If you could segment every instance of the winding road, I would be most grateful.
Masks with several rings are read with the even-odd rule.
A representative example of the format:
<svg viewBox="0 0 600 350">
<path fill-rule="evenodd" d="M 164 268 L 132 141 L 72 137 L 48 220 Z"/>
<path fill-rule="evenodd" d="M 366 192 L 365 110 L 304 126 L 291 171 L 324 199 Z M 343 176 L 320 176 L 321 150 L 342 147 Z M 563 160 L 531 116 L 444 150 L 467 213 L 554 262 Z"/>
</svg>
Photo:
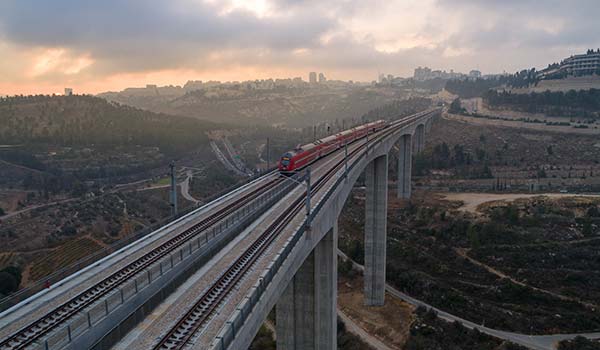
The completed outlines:
<svg viewBox="0 0 600 350">
<path fill-rule="evenodd" d="M 540 350 L 554 350 L 560 341 L 572 339 L 578 336 L 582 336 L 591 339 L 600 339 L 600 332 L 588 333 L 564 334 L 538 335 L 530 335 L 505 331 L 489 328 L 464 319 L 446 312 L 401 292 L 390 285 L 386 283 L 386 290 L 392 295 L 416 307 L 421 306 L 434 310 L 440 318 L 449 322 L 457 322 L 470 329 L 476 329 L 483 333 L 527 347 L 531 349 Z M 352 261 L 354 268 L 361 271 L 365 268 L 356 262 Z M 344 259 L 350 259 L 344 253 L 338 250 L 338 255 Z"/>
<path fill-rule="evenodd" d="M 182 196 L 187 200 L 195 204 L 197 204 L 201 202 L 195 198 L 191 195 L 189 191 L 190 189 L 190 182 L 193 176 L 193 171 L 189 169 L 186 172 L 186 178 L 180 183 L 181 191 Z"/>
</svg>

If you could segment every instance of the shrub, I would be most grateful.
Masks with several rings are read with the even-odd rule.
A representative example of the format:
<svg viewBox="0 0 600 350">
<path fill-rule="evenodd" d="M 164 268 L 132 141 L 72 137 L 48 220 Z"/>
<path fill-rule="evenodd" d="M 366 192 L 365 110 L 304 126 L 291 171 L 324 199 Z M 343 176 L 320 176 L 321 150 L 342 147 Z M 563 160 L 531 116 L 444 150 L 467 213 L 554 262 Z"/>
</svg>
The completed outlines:
<svg viewBox="0 0 600 350">
<path fill-rule="evenodd" d="M 17 290 L 18 288 L 18 284 L 16 278 L 10 273 L 5 271 L 1 271 L 3 272 L 0 272 L 0 294 L 8 295 L 9 294 Z"/>
</svg>

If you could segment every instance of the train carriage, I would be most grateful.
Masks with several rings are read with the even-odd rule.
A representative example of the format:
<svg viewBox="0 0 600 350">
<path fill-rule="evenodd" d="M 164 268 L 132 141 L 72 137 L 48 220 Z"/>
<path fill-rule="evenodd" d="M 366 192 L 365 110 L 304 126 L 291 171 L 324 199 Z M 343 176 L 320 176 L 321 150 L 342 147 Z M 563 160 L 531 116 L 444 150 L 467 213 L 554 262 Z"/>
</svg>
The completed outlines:
<svg viewBox="0 0 600 350">
<path fill-rule="evenodd" d="M 290 174 L 295 172 L 318 159 L 342 147 L 347 143 L 351 143 L 366 136 L 367 134 L 375 132 L 385 127 L 389 124 L 383 120 L 379 120 L 374 122 L 369 123 L 328 136 L 311 143 L 296 147 L 295 149 L 287 152 L 280 158 L 278 165 L 279 171 L 284 174 Z"/>
</svg>

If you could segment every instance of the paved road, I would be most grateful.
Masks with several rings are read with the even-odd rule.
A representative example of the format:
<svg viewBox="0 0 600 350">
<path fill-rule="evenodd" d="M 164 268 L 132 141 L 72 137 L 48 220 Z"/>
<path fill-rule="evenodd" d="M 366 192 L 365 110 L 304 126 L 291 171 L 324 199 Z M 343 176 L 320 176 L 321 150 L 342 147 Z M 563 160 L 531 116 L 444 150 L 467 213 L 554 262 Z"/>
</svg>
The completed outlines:
<svg viewBox="0 0 600 350">
<path fill-rule="evenodd" d="M 60 200 L 48 203 L 30 206 L 23 209 L 11 212 L 8 213 L 2 216 L 0 216 L 0 220 L 4 220 L 17 215 L 30 211 L 34 209 L 43 208 L 73 201 L 80 199 L 78 198 L 69 198 L 61 200 Z"/>
<path fill-rule="evenodd" d="M 189 201 L 193 202 L 194 204 L 198 204 L 200 201 L 196 199 L 191 195 L 189 191 L 190 187 L 190 182 L 193 175 L 193 171 L 188 169 L 186 173 L 187 176 L 185 180 L 180 183 L 181 191 L 182 196 Z"/>
<path fill-rule="evenodd" d="M 225 155 L 218 146 L 215 141 L 210 141 L 210 144 L 212 148 L 214 153 L 221 163 L 228 169 L 232 171 L 241 176 L 247 176 L 247 174 L 239 170 Z"/>
<path fill-rule="evenodd" d="M 467 328 L 476 329 L 483 333 L 524 346 L 537 350 L 554 350 L 559 342 L 563 340 L 572 339 L 579 335 L 591 339 L 600 339 L 600 332 L 592 333 L 564 334 L 540 335 L 530 335 L 504 331 L 493 329 L 476 324 L 472 322 L 451 314 L 439 309 L 399 291 L 390 285 L 386 283 L 386 290 L 392 295 L 405 301 L 415 306 L 421 306 L 435 310 L 440 318 L 450 322 L 457 321 Z M 363 266 L 353 261 L 354 267 L 360 270 L 364 270 Z M 345 259 L 349 259 L 343 252 L 338 251 L 338 255 Z"/>
</svg>

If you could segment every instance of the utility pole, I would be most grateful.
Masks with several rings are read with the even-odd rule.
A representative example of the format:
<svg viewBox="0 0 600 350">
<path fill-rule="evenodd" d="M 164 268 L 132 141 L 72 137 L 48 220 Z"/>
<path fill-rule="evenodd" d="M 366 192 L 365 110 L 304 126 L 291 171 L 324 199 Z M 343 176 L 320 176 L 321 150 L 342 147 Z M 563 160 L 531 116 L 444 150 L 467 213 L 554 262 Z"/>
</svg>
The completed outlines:
<svg viewBox="0 0 600 350">
<path fill-rule="evenodd" d="M 171 198 L 172 216 L 176 216 L 178 212 L 177 205 L 177 191 L 176 180 L 175 167 L 175 163 L 176 162 L 172 161 L 169 166 L 170 167 L 171 185 Z"/>
<path fill-rule="evenodd" d="M 270 140 L 268 136 L 266 141 L 267 155 L 267 172 L 270 168 Z"/>
<path fill-rule="evenodd" d="M 311 213 L 310 206 L 311 186 L 310 178 L 311 176 L 311 172 L 310 168 L 307 168 L 305 177 L 307 190 L 306 188 L 306 223 L 305 221 L 306 228 L 310 228 L 310 219 Z"/>
<path fill-rule="evenodd" d="M 317 140 L 316 135 L 316 131 L 317 127 L 315 124 L 313 127 L 313 142 L 315 142 Z"/>
<path fill-rule="evenodd" d="M 311 172 L 310 167 L 308 167 L 304 176 L 300 177 L 294 176 L 287 177 L 287 180 L 294 182 L 302 186 L 306 186 L 306 199 L 305 203 L 306 211 L 305 228 L 310 230 L 310 224 L 311 224 L 310 220 L 311 212 L 310 204 L 311 190 L 311 184 L 310 180 Z"/>
<path fill-rule="evenodd" d="M 344 144 L 345 154 L 344 163 L 345 161 L 345 174 L 344 172 L 345 179 L 347 182 L 348 168 L 348 163 L 347 165 L 348 157 L 347 140 L 346 140 Z"/>
</svg>

